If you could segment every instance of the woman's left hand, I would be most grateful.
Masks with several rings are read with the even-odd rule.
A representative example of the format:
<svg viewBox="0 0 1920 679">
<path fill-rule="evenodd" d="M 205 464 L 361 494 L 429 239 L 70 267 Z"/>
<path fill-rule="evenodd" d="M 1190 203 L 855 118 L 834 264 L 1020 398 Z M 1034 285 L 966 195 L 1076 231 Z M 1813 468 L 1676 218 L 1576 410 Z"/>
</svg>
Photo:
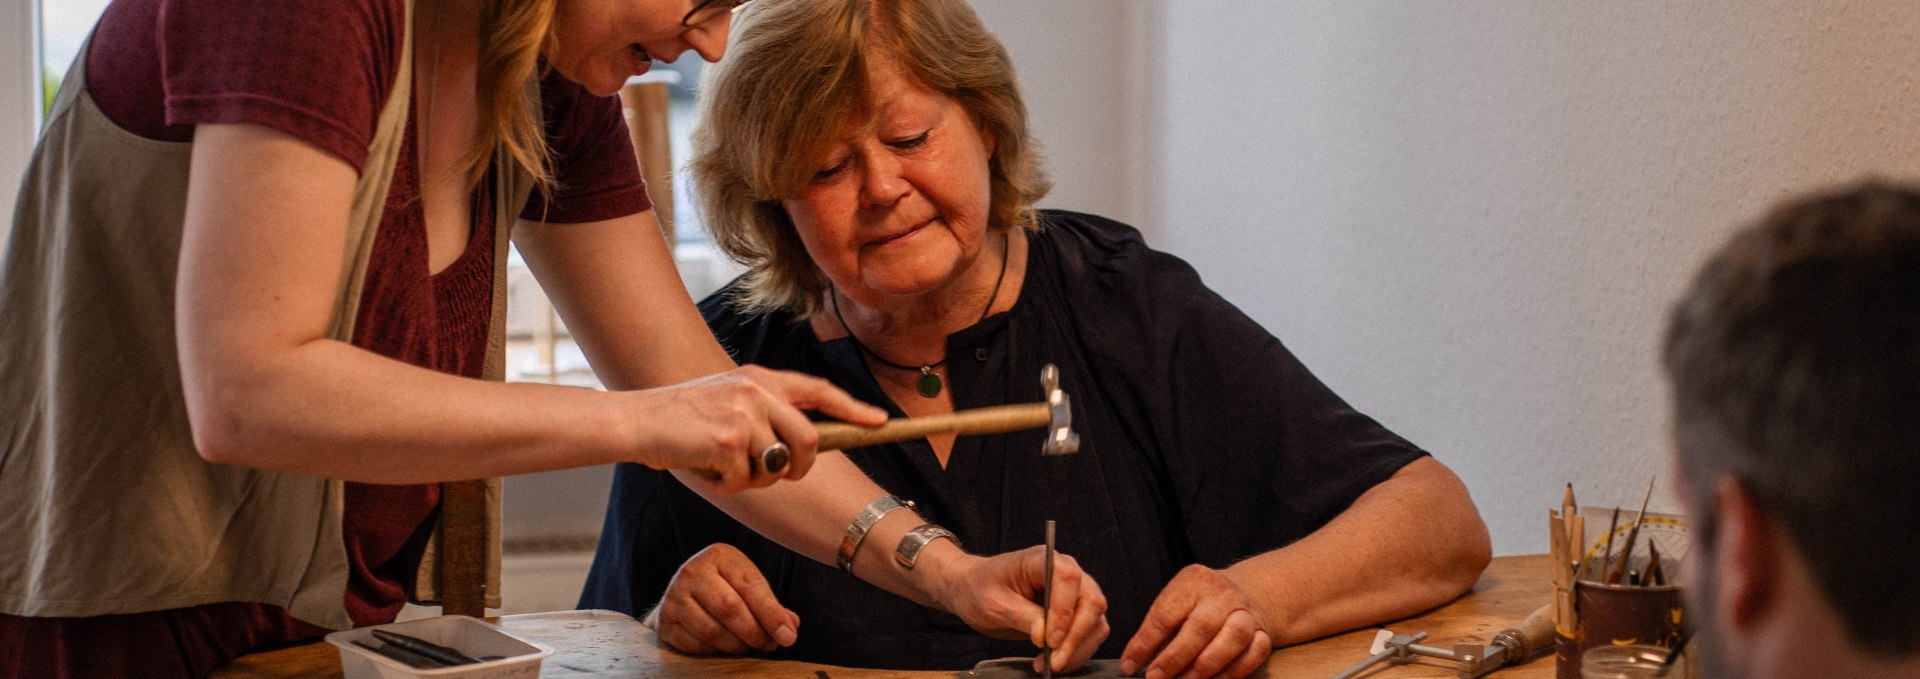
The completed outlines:
<svg viewBox="0 0 1920 679">
<path fill-rule="evenodd" d="M 1173 677 L 1244 677 L 1258 669 L 1272 652 L 1271 638 L 1244 591 L 1224 572 L 1196 564 L 1185 567 L 1156 598 L 1140 628 L 1121 655 L 1121 673 L 1131 676 L 1144 668 L 1146 679 L 1169 679 Z"/>
</svg>

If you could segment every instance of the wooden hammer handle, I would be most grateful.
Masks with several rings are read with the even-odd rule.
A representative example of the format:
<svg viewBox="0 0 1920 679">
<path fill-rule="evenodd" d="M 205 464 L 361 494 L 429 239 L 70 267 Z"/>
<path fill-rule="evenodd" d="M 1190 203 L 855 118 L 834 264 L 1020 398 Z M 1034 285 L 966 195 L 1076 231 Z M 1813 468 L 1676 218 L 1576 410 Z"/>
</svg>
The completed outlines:
<svg viewBox="0 0 1920 679">
<path fill-rule="evenodd" d="M 924 417 L 892 419 L 877 427 L 865 427 L 841 422 L 827 422 L 815 424 L 819 435 L 818 450 L 846 449 L 913 439 L 941 433 L 972 434 L 988 434 L 1048 426 L 1051 421 L 1051 412 L 1047 403 L 1031 403 L 980 408 Z"/>
<path fill-rule="evenodd" d="M 1524 662 L 1537 653 L 1552 647 L 1555 643 L 1555 607 L 1550 603 L 1535 610 L 1517 627 L 1504 630 L 1495 636 L 1496 641 L 1506 636 L 1513 645 L 1509 649 L 1509 656 L 1502 661 L 1502 665 L 1516 665 Z"/>
</svg>

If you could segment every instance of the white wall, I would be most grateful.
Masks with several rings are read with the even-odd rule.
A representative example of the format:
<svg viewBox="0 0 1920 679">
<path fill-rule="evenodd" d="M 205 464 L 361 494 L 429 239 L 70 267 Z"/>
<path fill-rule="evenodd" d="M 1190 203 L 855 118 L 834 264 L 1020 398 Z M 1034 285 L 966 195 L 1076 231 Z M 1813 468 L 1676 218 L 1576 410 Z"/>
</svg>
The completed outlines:
<svg viewBox="0 0 1920 679">
<path fill-rule="evenodd" d="M 11 2 L 0 8 L 0 66 L 0 101 L 0 215 L 5 219 L 0 224 L 10 224 L 19 181 L 37 133 L 37 112 L 40 101 L 39 80 L 33 64 L 37 64 L 36 29 L 40 23 L 36 15 L 37 2 Z M 0 250 L 4 249 L 9 229 L 0 226 Z"/>
<path fill-rule="evenodd" d="M 1029 120 L 1056 185 L 1042 206 L 1096 212 L 1125 221 L 1140 221 L 1150 209 L 1138 188 L 1145 180 L 1142 138 L 1148 123 L 1141 117 L 1150 112 L 1136 92 L 1146 84 L 1135 81 L 1137 70 L 1150 57 L 1139 48 L 1135 33 L 1143 28 L 1138 20 L 1150 4 L 1136 0 L 972 0 L 982 22 L 1000 38 L 1014 62 L 1029 109 Z"/>
<path fill-rule="evenodd" d="M 1164 84 L 1146 97 L 1157 109 L 1159 148 L 1146 161 L 1161 246 L 1195 263 L 1207 281 L 1272 330 L 1337 391 L 1461 472 L 1486 516 L 1499 553 L 1544 552 L 1543 515 L 1570 479 L 1589 503 L 1635 504 L 1650 475 L 1666 472 L 1665 395 L 1655 358 L 1666 307 L 1708 251 L 1771 202 L 1805 188 L 1871 173 L 1914 178 L 1920 162 L 1920 5 L 1895 0 L 1843 3 L 1756 2 L 1752 0 L 1518 3 L 1505 1 L 1272 3 L 1183 0 L 1151 5 L 1162 36 L 1161 72 L 1137 80 Z M 1060 167 L 1060 174 L 1099 173 L 1100 167 Z"/>
</svg>

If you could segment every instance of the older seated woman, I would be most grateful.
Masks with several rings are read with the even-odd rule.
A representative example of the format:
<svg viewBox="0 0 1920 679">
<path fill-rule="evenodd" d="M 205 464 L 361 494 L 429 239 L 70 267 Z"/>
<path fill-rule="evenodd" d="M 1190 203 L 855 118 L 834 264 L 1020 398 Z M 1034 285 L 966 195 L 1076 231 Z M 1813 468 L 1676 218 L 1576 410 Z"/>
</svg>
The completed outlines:
<svg viewBox="0 0 1920 679">
<path fill-rule="evenodd" d="M 823 376 L 861 399 L 912 417 L 1039 399 L 1036 378 L 1044 364 L 1058 364 L 1082 443 L 1076 456 L 1041 457 L 1041 431 L 961 438 L 943 436 L 845 451 L 864 472 L 975 553 L 994 554 L 1039 544 L 1045 519 L 1057 520 L 1060 545 L 1105 591 L 1112 634 L 1096 651 L 1150 677 L 1251 673 L 1278 646 L 1415 613 L 1468 590 L 1490 557 L 1487 533 L 1463 485 L 1444 465 L 1339 399 L 1266 330 L 1213 291 L 1182 260 L 1149 248 L 1134 228 L 1093 215 L 1033 208 L 1046 189 L 1008 56 L 962 0 L 785 0 L 753 4 L 736 19 L 729 59 L 708 72 L 692 170 L 705 217 L 720 246 L 751 270 L 700 306 L 713 330 L 738 360 Z M 951 616 L 878 589 L 756 536 L 663 473 L 626 464 L 619 470 L 603 538 L 581 606 L 645 612 L 666 643 L 686 652 L 772 652 L 781 657 L 852 666 L 951 669 L 1034 650 L 1022 642 L 987 639 Z"/>
</svg>

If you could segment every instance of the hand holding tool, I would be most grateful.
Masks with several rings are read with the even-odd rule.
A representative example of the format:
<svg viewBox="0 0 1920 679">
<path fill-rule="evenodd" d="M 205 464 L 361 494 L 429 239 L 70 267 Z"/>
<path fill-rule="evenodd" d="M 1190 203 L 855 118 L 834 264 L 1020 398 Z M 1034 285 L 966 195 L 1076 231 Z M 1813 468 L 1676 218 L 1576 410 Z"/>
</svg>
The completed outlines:
<svg viewBox="0 0 1920 679">
<path fill-rule="evenodd" d="M 913 439 L 941 433 L 970 434 L 990 434 L 1045 426 L 1050 431 L 1042 446 L 1042 455 L 1048 456 L 1072 454 L 1078 451 L 1079 437 L 1072 431 L 1070 400 L 1058 385 L 1058 369 L 1049 363 L 1042 371 L 1041 383 L 1045 400 L 1041 402 L 978 408 L 925 417 L 895 418 L 875 428 L 845 423 L 829 422 L 816 424 L 819 437 L 817 448 L 821 450 L 845 449 Z"/>
<path fill-rule="evenodd" d="M 1072 431 L 1070 399 L 1058 386 L 1058 369 L 1049 363 L 1043 368 L 1041 379 L 1045 401 L 1033 403 L 986 407 L 924 417 L 891 419 L 875 428 L 840 422 L 824 422 L 815 424 L 819 437 L 816 448 L 820 450 L 839 450 L 920 438 L 934 433 L 987 434 L 1042 427 L 1050 429 L 1041 451 L 1044 457 L 1077 453 L 1080 437 Z M 753 475 L 780 473 L 789 462 L 791 450 L 785 443 L 775 442 L 753 458 Z M 692 469 L 692 473 L 710 481 L 717 481 L 721 475 L 712 469 Z"/>
<path fill-rule="evenodd" d="M 785 469 L 790 459 L 791 450 L 784 442 L 775 442 L 765 448 L 751 460 L 753 467 L 751 475 L 774 474 L 779 473 Z M 700 477 L 709 481 L 718 481 L 721 477 L 720 472 L 710 469 L 692 469 L 691 472 Z"/>
</svg>

